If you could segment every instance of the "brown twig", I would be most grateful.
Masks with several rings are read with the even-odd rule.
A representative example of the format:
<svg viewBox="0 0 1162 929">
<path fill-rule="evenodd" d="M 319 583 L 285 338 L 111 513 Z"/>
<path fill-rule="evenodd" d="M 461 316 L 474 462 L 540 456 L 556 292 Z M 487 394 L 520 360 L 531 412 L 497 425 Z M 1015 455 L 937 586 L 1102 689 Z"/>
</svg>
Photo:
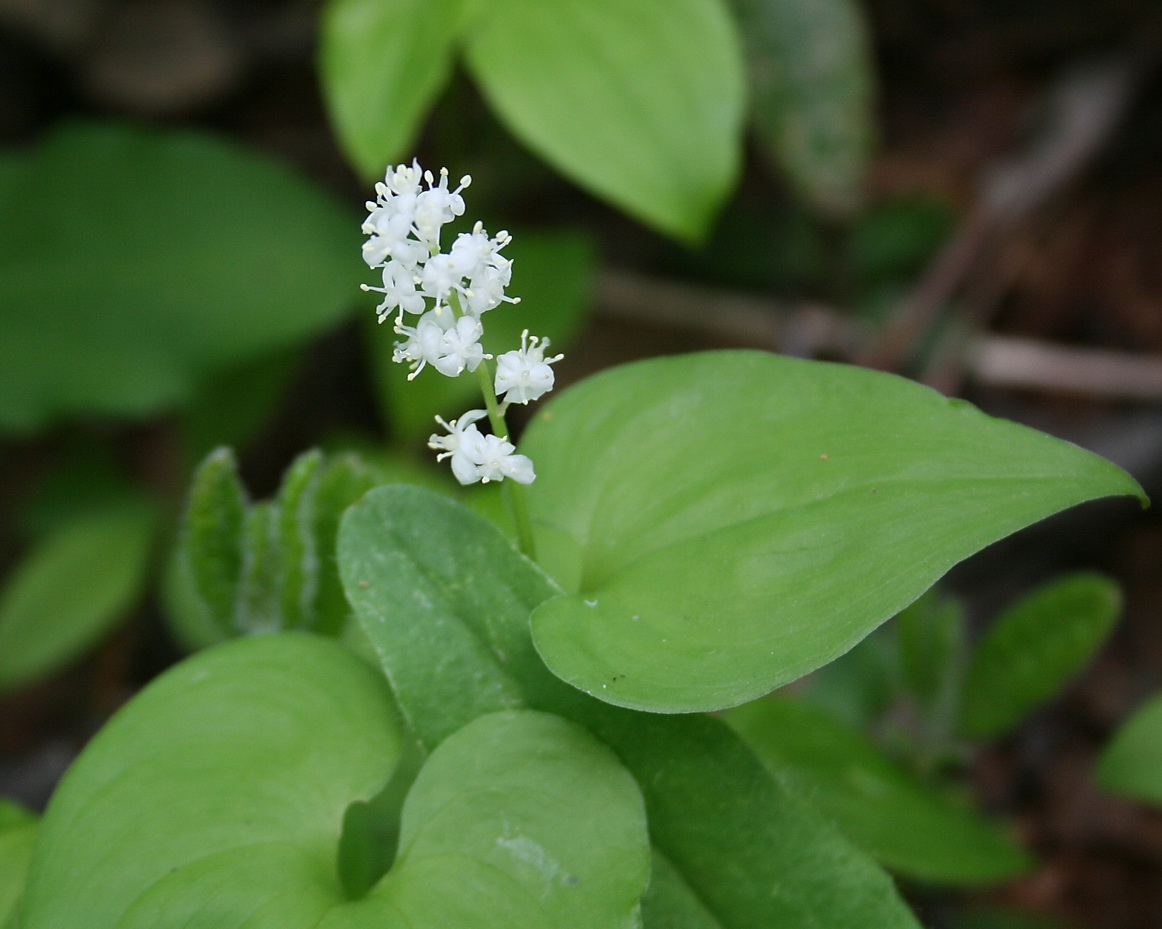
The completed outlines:
<svg viewBox="0 0 1162 929">
<path fill-rule="evenodd" d="M 1078 175 L 1102 147 L 1119 122 L 1145 69 L 1143 60 L 1122 58 L 1076 65 L 1066 71 L 1048 93 L 1046 127 L 1026 151 L 987 170 L 981 179 L 979 199 L 962 227 L 942 251 L 910 294 L 901 301 L 877 340 L 857 355 L 858 363 L 884 370 L 899 370 L 911 356 L 977 264 L 986 245 L 1029 216 Z"/>
<path fill-rule="evenodd" d="M 802 357 L 826 356 L 842 360 L 854 360 L 863 341 L 862 329 L 842 313 L 819 304 L 795 304 L 651 278 L 623 271 L 607 270 L 600 276 L 597 296 L 598 310 L 603 316 L 666 329 L 679 329 L 709 337 L 724 344 L 761 348 Z M 966 338 L 964 346 L 965 373 L 977 383 L 1097 397 L 1162 403 L 1162 357 L 1052 344 L 1035 340 L 987 335 Z"/>
</svg>

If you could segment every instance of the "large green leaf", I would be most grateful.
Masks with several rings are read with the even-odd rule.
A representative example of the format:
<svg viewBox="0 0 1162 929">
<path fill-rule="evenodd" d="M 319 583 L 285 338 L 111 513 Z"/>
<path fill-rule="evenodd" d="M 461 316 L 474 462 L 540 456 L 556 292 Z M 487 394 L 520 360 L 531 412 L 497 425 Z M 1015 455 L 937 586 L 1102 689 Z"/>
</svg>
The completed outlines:
<svg viewBox="0 0 1162 929">
<path fill-rule="evenodd" d="M 544 565 L 571 593 L 545 602 L 532 615 L 536 648 L 556 674 L 585 691 L 623 706 L 667 712 L 717 709 L 750 700 L 835 658 L 921 594 L 954 564 L 992 542 L 1056 511 L 1096 496 L 1142 493 L 1134 480 L 1112 464 L 1080 448 L 1010 422 L 990 418 L 971 406 L 895 376 L 847 366 L 798 360 L 750 351 L 731 351 L 650 360 L 606 371 L 562 393 L 543 408 L 526 433 L 520 450 L 534 460 L 539 478 L 528 488 L 532 515 L 555 541 Z"/>
<path fill-rule="evenodd" d="M 144 415 L 189 398 L 201 379 L 227 367 L 295 343 L 336 321 L 351 304 L 358 275 L 357 223 L 281 166 L 203 134 L 159 131 L 91 123 L 62 125 L 35 150 L 22 154 L 0 188 L 0 343 L 11 348 L 0 356 L 0 430 L 31 430 L 68 413 Z M 71 235 L 70 222 L 83 220 L 83 234 Z"/>
<path fill-rule="evenodd" d="M 321 26 L 320 71 L 329 111 L 341 143 L 360 172 L 369 177 L 381 175 L 386 165 L 400 157 L 417 133 L 421 122 L 451 74 L 453 47 L 459 31 L 464 0 L 332 0 L 324 7 Z"/>
<path fill-rule="evenodd" d="M 730 17 L 720 0 L 554 0 L 488 0 L 465 34 L 467 64 L 488 100 L 514 134 L 566 176 L 661 231 L 690 241 L 701 236 L 735 179 L 740 159 L 741 125 L 744 113 L 744 83 L 741 54 Z"/>
<path fill-rule="evenodd" d="M 972 738 L 989 738 L 1002 734 L 1044 701 L 1055 695 L 1092 657 L 1113 628 L 1122 606 L 1118 584 L 1105 576 L 1079 572 L 1043 586 L 1008 608 L 992 625 L 978 645 L 967 670 L 960 727 Z"/>
<path fill-rule="evenodd" d="M 590 729 L 616 752 L 636 778 L 646 799 L 651 838 L 664 870 L 643 902 L 647 925 L 659 929 L 751 929 L 756 926 L 811 925 L 826 929 L 845 929 L 862 921 L 884 928 L 916 926 L 885 875 L 810 810 L 786 794 L 733 733 L 719 721 L 703 716 L 677 717 L 634 713 L 589 698 L 552 676 L 534 651 L 528 628 L 529 610 L 558 589 L 536 566 L 520 555 L 494 525 L 436 492 L 395 485 L 374 490 L 347 511 L 340 530 L 339 561 L 347 594 L 380 658 L 406 718 L 424 743 L 432 746 L 482 714 L 521 705 L 565 715 Z"/>
<path fill-rule="evenodd" d="M 447 738 L 422 767 L 404 802 L 397 857 L 390 871 L 362 897 L 349 898 L 337 869 L 341 829 L 352 805 L 372 798 L 390 776 L 401 750 L 390 698 L 381 676 L 341 647 L 318 638 L 292 635 L 249 638 L 200 654 L 154 683 L 115 718 L 78 760 L 50 805 L 32 861 L 21 926 L 150 929 L 163 926 L 215 929 L 338 929 L 538 929 L 579 926 L 607 929 L 632 928 L 648 874 L 648 850 L 641 794 L 614 756 L 576 725 L 547 714 L 524 711 L 486 716 Z"/>
<path fill-rule="evenodd" d="M 158 517 L 153 505 L 142 499 L 131 499 L 89 510 L 55 529 L 31 551 L 9 578 L 0 597 L 0 691 L 14 688 L 51 672 L 81 655 L 122 619 L 142 591 Z"/>
<path fill-rule="evenodd" d="M 650 870 L 644 807 L 637 785 L 611 752 L 578 726 L 553 715 L 524 710 L 485 715 L 443 741 L 424 765 L 404 804 L 399 854 L 393 869 L 350 919 L 338 913 L 333 925 L 377 929 L 382 925 L 414 929 L 627 929 L 640 925 L 637 915 Z M 369 919 L 377 904 L 402 916 L 397 923 Z"/>
<path fill-rule="evenodd" d="M 46 812 L 24 902 L 24 929 L 182 926 L 312 928 L 341 898 L 334 866 L 340 826 L 348 803 L 373 796 L 389 778 L 401 745 L 383 678 L 339 645 L 323 639 L 289 635 L 244 639 L 198 654 L 152 683 L 96 736 L 66 776 Z"/>
<path fill-rule="evenodd" d="M 1115 792 L 1162 806 L 1162 694 L 1158 694 L 1145 703 L 1118 732 L 1100 760 L 1096 773 L 1100 784 Z"/>
<path fill-rule="evenodd" d="M 862 182 L 875 139 L 874 78 L 869 31 L 857 0 L 735 0 L 747 49 L 753 97 L 752 115 L 763 144 L 803 196 L 821 211 L 842 216 L 851 214 L 860 205 Z"/>
<path fill-rule="evenodd" d="M 731 710 L 725 716 L 780 781 L 836 822 L 845 833 L 885 865 L 909 877 L 936 882 L 974 884 L 1006 879 L 1028 868 L 1032 862 L 1008 833 L 982 819 L 965 806 L 929 787 L 880 752 L 869 740 L 805 701 L 774 695 Z"/>
</svg>

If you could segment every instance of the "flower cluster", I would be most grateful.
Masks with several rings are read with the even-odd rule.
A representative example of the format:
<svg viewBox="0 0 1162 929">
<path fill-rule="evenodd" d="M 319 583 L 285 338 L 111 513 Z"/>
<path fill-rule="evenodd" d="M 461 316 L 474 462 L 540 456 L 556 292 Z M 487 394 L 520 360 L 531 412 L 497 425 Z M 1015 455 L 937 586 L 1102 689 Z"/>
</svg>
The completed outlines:
<svg viewBox="0 0 1162 929">
<path fill-rule="evenodd" d="M 376 200 L 367 202 L 368 215 L 361 229 L 368 237 L 361 250 L 368 267 L 382 271 L 382 286 L 363 285 L 363 289 L 383 295 L 376 312 L 381 323 L 390 318 L 402 340 L 396 343 L 392 360 L 409 365 L 409 381 L 429 366 L 449 378 L 476 371 L 494 357 L 482 349 L 483 315 L 504 303 L 520 302 L 504 293 L 511 279 L 512 262 L 500 253 L 512 238 L 504 231 L 490 237 L 478 221 L 469 233 L 460 233 L 446 252 L 441 251 L 441 228 L 465 213 L 462 191 L 471 183 L 466 175 L 454 189 L 449 189 L 447 169 L 442 169 L 438 179 L 415 163 L 389 167 L 384 180 L 375 186 Z M 482 434 L 475 424 L 488 415 L 495 429 L 510 403 L 528 404 L 552 389 L 555 377 L 551 366 L 563 356 L 545 356 L 549 343 L 524 331 L 520 348 L 497 356 L 495 377 L 482 380 L 494 392 L 486 400 L 489 410 L 472 410 L 449 423 L 437 418 L 448 435 L 432 435 L 429 446 L 441 452 L 437 460 L 449 459 L 455 476 L 463 484 L 509 478 L 526 484 L 535 478 L 530 459 L 515 453 L 506 436 Z"/>
</svg>

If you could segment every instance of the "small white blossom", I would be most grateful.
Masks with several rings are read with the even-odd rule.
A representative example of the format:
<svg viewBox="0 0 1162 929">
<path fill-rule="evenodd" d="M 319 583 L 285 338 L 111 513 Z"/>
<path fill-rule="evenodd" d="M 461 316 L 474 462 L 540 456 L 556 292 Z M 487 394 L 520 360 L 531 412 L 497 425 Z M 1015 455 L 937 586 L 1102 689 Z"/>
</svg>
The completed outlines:
<svg viewBox="0 0 1162 929">
<path fill-rule="evenodd" d="M 405 326 L 398 319 L 395 326 L 395 332 L 406 337 L 405 341 L 397 342 L 393 354 L 393 361 L 408 364 L 410 369 L 407 379 L 412 380 L 428 364 L 435 366 L 441 361 L 443 347 L 442 342 L 445 331 L 434 311 L 429 311 L 421 316 L 414 327 Z"/>
<path fill-rule="evenodd" d="M 473 317 L 465 316 L 457 319 L 453 325 L 445 330 L 440 339 L 440 355 L 433 364 L 440 372 L 450 377 L 457 377 L 463 370 L 475 371 L 483 359 L 493 357 L 484 353 L 479 341 L 483 334 L 483 329 L 479 321 Z"/>
<path fill-rule="evenodd" d="M 498 395 L 503 394 L 504 403 L 525 404 L 542 396 L 554 387 L 555 375 L 550 365 L 564 358 L 560 354 L 546 359 L 544 353 L 550 344 L 548 339 L 529 338 L 528 329 L 522 332 L 521 349 L 507 352 L 497 357 L 497 366 L 495 380 L 495 390 Z"/>
<path fill-rule="evenodd" d="M 448 458 L 454 475 L 461 484 L 466 485 L 478 482 L 486 483 L 510 478 L 521 483 L 530 483 L 535 477 L 531 460 L 527 456 L 516 454 L 514 446 L 504 437 L 481 434 L 475 423 L 487 415 L 485 410 L 473 410 L 448 423 L 437 415 L 436 422 L 448 431 L 447 435 L 432 434 L 428 446 L 440 451 L 437 461 Z"/>
</svg>

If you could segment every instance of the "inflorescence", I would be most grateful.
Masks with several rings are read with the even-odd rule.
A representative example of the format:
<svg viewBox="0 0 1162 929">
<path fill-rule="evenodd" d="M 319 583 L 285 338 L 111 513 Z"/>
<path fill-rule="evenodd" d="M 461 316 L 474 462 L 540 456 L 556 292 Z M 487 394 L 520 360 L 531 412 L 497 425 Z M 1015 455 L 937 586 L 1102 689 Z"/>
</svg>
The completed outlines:
<svg viewBox="0 0 1162 929">
<path fill-rule="evenodd" d="M 478 221 L 469 233 L 460 233 L 447 252 L 441 252 L 441 228 L 465 213 L 462 191 L 471 183 L 466 175 L 455 189 L 449 189 L 447 169 L 441 169 L 438 180 L 414 162 L 388 168 L 384 181 L 375 184 L 376 199 L 367 203 L 369 213 L 361 229 L 368 237 L 361 250 L 368 266 L 382 271 L 382 286 L 363 285 L 363 289 L 384 296 L 376 311 L 381 323 L 394 316 L 393 328 L 403 339 L 396 343 L 392 360 L 409 365 L 409 381 L 429 366 L 449 378 L 475 371 L 495 359 L 495 377 L 481 376 L 487 410 L 472 410 L 449 422 L 436 418 L 447 434 L 432 434 L 428 446 L 440 452 L 436 460 L 449 459 L 455 477 L 463 484 L 504 480 L 530 483 L 535 476 L 530 459 L 516 453 L 503 428 L 503 414 L 511 403 L 525 404 L 546 394 L 554 385 L 552 365 L 563 356 L 545 357 L 550 341 L 523 333 L 520 348 L 493 357 L 482 349 L 483 315 L 505 303 L 520 302 L 504 293 L 511 279 L 512 262 L 500 253 L 512 238 L 504 230 L 491 238 Z M 488 416 L 495 434 L 482 434 L 475 423 Z"/>
</svg>

